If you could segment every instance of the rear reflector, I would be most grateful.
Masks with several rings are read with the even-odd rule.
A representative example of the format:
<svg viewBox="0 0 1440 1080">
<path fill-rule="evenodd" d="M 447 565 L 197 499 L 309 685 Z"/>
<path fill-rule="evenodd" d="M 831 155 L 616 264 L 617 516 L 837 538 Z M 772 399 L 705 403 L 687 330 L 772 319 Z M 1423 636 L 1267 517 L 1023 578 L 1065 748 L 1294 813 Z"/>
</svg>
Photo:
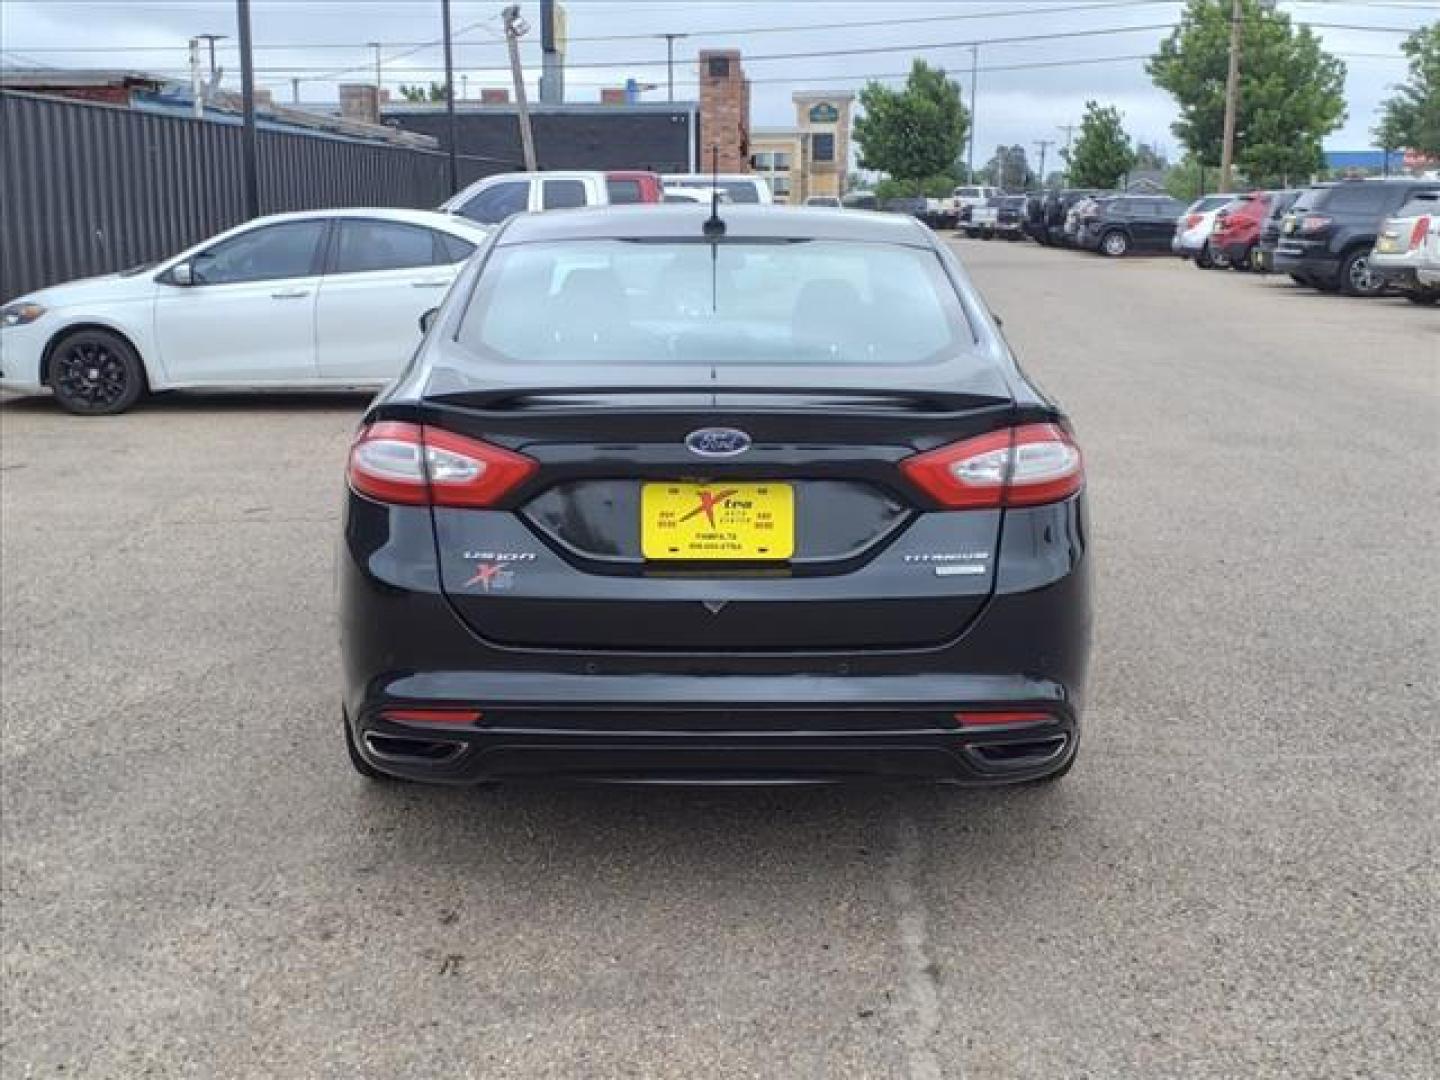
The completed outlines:
<svg viewBox="0 0 1440 1080">
<path fill-rule="evenodd" d="M 531 475 L 539 466 L 533 459 L 481 441 L 438 428 L 404 422 L 384 421 L 362 428 L 352 446 L 347 475 L 353 490 L 378 501 L 406 505 L 428 505 L 481 508 L 491 506 Z"/>
<path fill-rule="evenodd" d="M 1060 501 L 1078 492 L 1085 482 L 1081 453 L 1068 433 L 1055 424 L 1030 424 L 1001 430 L 945 446 L 901 461 L 901 468 L 910 481 L 942 505 L 951 509 L 971 509 L 1031 506 Z"/>
<path fill-rule="evenodd" d="M 964 728 L 1030 725 L 1054 722 L 1054 717 L 1045 712 L 956 712 L 953 718 Z"/>
<path fill-rule="evenodd" d="M 482 714 L 479 710 L 469 709 L 423 708 L 390 708 L 382 710 L 381 715 L 383 719 L 394 722 L 407 723 L 427 723 L 466 724 L 475 723 L 482 719 Z"/>
</svg>

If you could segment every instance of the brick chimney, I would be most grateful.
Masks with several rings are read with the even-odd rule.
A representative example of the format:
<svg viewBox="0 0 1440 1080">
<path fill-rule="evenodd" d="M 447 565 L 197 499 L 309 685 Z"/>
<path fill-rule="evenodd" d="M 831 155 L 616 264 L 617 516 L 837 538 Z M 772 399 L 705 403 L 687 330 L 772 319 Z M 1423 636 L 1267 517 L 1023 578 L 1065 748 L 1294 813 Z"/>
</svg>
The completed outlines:
<svg viewBox="0 0 1440 1080">
<path fill-rule="evenodd" d="M 704 172 L 711 168 L 711 148 L 718 145 L 718 169 L 722 172 L 750 172 L 748 139 L 750 100 L 750 86 L 740 62 L 740 50 L 701 50 L 699 54 L 700 80 L 700 166 Z"/>
<path fill-rule="evenodd" d="M 380 115 L 377 90 L 373 84 L 340 84 L 339 89 L 341 115 L 344 119 L 361 122 L 376 124 L 380 123 Z"/>
</svg>

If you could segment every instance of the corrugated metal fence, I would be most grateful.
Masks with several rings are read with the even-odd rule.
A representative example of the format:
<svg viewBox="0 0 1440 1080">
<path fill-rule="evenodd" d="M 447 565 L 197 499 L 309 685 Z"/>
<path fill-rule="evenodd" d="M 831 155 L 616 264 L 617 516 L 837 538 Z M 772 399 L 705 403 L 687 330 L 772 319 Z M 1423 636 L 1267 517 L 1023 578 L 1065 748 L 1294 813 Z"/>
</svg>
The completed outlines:
<svg viewBox="0 0 1440 1080">
<path fill-rule="evenodd" d="M 240 126 L 0 91 L 0 301 L 61 281 L 116 270 L 170 254 L 243 221 Z M 341 206 L 435 207 L 449 195 L 445 154 L 335 137 L 260 129 L 258 137 L 262 213 Z M 461 159 L 461 184 L 495 169 L 493 165 Z"/>
</svg>

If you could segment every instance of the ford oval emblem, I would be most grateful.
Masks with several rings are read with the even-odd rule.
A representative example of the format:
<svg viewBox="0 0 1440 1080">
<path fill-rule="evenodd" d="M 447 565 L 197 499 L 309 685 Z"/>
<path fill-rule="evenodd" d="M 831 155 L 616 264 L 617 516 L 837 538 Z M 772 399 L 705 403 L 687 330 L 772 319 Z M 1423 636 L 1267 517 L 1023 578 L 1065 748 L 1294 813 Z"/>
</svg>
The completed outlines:
<svg viewBox="0 0 1440 1080">
<path fill-rule="evenodd" d="M 739 430 L 728 428 L 703 428 L 690 433 L 685 440 L 685 445 L 695 454 L 705 457 L 732 457 L 744 452 L 753 444 L 749 434 Z"/>
</svg>

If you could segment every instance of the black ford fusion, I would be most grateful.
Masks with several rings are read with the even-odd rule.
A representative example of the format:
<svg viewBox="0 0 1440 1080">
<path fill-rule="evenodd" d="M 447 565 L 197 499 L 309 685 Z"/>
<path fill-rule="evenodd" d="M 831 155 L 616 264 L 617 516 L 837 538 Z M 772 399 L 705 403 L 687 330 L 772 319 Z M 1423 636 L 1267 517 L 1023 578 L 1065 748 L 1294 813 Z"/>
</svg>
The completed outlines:
<svg viewBox="0 0 1440 1080">
<path fill-rule="evenodd" d="M 498 227 L 461 273 L 405 374 L 368 409 L 350 452 L 340 580 L 345 736 L 352 763 L 366 776 L 449 782 L 551 778 L 613 782 L 764 783 L 881 779 L 998 783 L 1059 777 L 1075 760 L 1089 637 L 1087 530 L 1082 459 L 1063 412 L 1024 376 L 953 254 L 917 221 L 898 215 L 722 206 L 718 216 L 680 205 L 519 216 Z"/>
</svg>

